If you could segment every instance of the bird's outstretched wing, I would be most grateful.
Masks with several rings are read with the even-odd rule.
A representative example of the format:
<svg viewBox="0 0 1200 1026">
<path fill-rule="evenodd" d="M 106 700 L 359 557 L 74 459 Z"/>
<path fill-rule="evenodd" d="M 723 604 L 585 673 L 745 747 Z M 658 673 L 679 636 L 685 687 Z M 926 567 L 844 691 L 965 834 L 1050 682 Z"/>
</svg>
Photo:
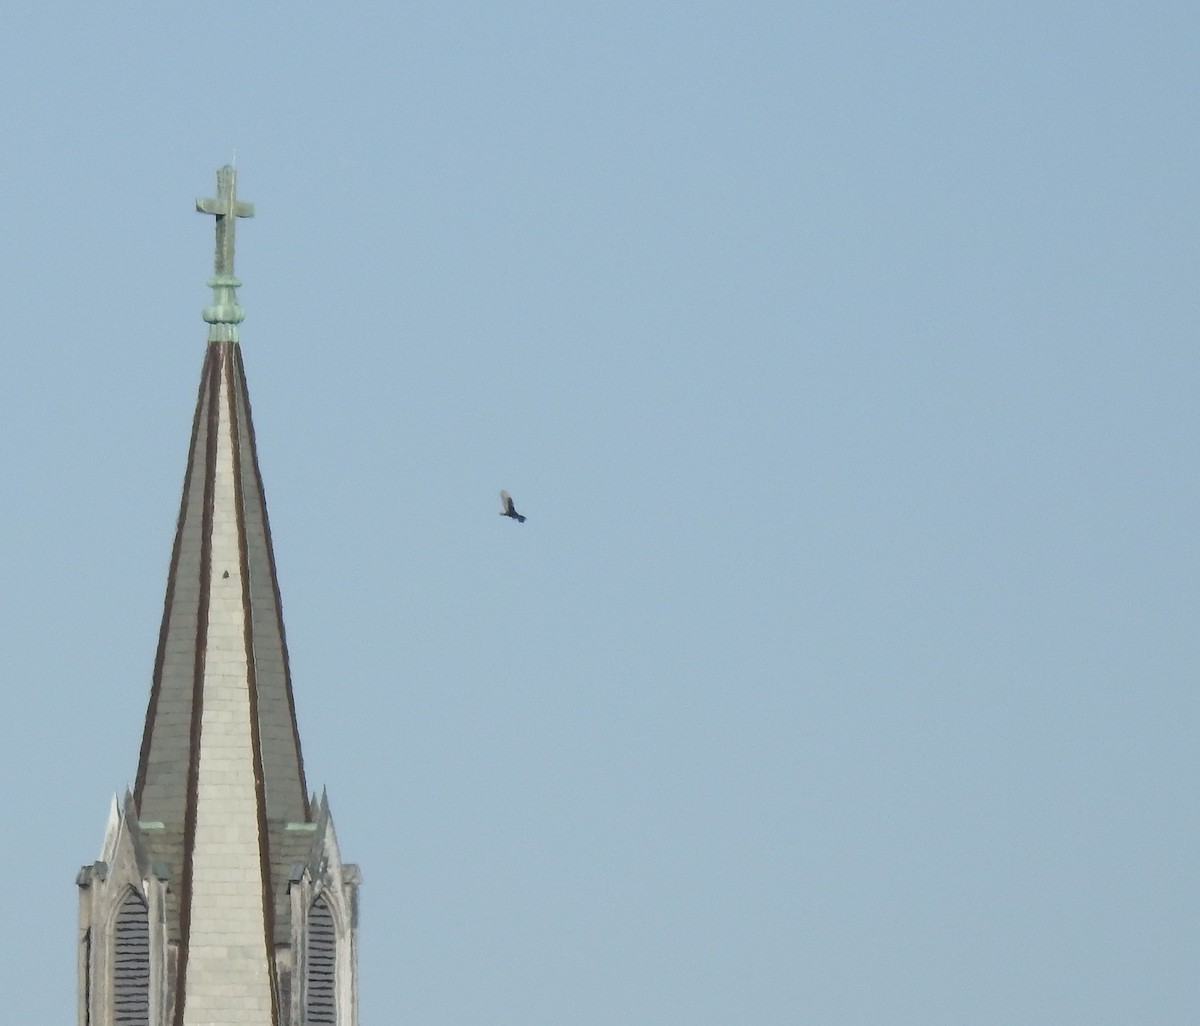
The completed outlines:
<svg viewBox="0 0 1200 1026">
<path fill-rule="evenodd" d="M 501 490 L 500 495 L 502 507 L 502 515 L 509 517 L 520 523 L 525 522 L 526 518 L 516 511 L 513 501 L 509 493 L 505 490 Z"/>
</svg>

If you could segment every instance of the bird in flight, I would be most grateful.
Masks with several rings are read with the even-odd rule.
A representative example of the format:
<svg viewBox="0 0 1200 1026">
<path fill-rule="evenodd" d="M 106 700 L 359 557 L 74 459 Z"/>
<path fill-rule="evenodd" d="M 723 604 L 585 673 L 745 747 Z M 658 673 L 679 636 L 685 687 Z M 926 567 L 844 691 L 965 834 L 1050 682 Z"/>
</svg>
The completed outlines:
<svg viewBox="0 0 1200 1026">
<path fill-rule="evenodd" d="M 505 490 L 501 490 L 500 496 L 502 507 L 501 515 L 509 517 L 520 523 L 525 522 L 526 517 L 517 512 L 510 494 Z"/>
</svg>

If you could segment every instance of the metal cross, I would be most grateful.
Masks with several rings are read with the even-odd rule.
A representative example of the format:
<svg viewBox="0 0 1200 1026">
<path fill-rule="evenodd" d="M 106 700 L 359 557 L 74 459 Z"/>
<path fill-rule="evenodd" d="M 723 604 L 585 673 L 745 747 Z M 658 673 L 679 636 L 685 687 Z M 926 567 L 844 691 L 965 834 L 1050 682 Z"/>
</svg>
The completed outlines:
<svg viewBox="0 0 1200 1026">
<path fill-rule="evenodd" d="M 216 246 L 214 264 L 214 272 L 217 278 L 232 277 L 234 272 L 234 252 L 236 219 L 240 217 L 254 217 L 254 207 L 251 203 L 239 202 L 236 197 L 236 169 L 228 164 L 217 171 L 218 195 L 214 198 L 196 200 L 196 211 L 216 216 Z"/>
</svg>

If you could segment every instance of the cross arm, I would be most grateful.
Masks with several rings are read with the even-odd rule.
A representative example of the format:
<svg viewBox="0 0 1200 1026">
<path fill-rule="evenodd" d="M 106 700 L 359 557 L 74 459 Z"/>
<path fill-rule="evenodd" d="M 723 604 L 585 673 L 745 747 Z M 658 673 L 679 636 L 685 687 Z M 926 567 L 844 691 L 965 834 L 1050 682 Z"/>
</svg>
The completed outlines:
<svg viewBox="0 0 1200 1026">
<path fill-rule="evenodd" d="M 217 198 L 196 199 L 196 208 L 198 212 L 221 216 L 229 216 L 230 212 L 228 199 L 224 197 Z M 234 216 L 246 218 L 254 216 L 254 203 L 234 201 Z"/>
</svg>

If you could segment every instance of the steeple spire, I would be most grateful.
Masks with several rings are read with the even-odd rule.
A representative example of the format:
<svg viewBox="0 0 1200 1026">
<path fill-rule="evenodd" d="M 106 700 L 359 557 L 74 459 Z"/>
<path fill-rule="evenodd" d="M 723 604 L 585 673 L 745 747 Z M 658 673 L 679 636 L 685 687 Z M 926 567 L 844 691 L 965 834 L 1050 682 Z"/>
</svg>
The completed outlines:
<svg viewBox="0 0 1200 1026">
<path fill-rule="evenodd" d="M 230 165 L 219 169 L 217 198 L 197 201 L 197 210 L 217 216 L 212 305 L 203 312 L 210 327 L 194 418 L 136 780 L 108 829 L 101 858 L 80 873 L 80 1026 L 355 1026 L 355 948 L 357 869 L 341 862 L 326 799 L 310 802 L 303 767 L 275 563 L 237 324 L 242 318 L 233 271 L 235 219 L 253 215 L 253 207 L 236 199 L 236 172 Z"/>
<path fill-rule="evenodd" d="M 214 215 L 216 219 L 216 241 L 213 278 L 207 283 L 214 290 L 213 303 L 203 310 L 203 319 L 210 324 L 208 341 L 238 341 L 237 325 L 244 319 L 244 312 L 237 301 L 235 290 L 243 283 L 233 275 L 237 217 L 254 217 L 254 207 L 252 203 L 238 201 L 236 196 L 237 172 L 233 165 L 225 165 L 217 171 L 218 192 L 216 198 L 196 199 L 196 208 L 198 212 Z"/>
</svg>

